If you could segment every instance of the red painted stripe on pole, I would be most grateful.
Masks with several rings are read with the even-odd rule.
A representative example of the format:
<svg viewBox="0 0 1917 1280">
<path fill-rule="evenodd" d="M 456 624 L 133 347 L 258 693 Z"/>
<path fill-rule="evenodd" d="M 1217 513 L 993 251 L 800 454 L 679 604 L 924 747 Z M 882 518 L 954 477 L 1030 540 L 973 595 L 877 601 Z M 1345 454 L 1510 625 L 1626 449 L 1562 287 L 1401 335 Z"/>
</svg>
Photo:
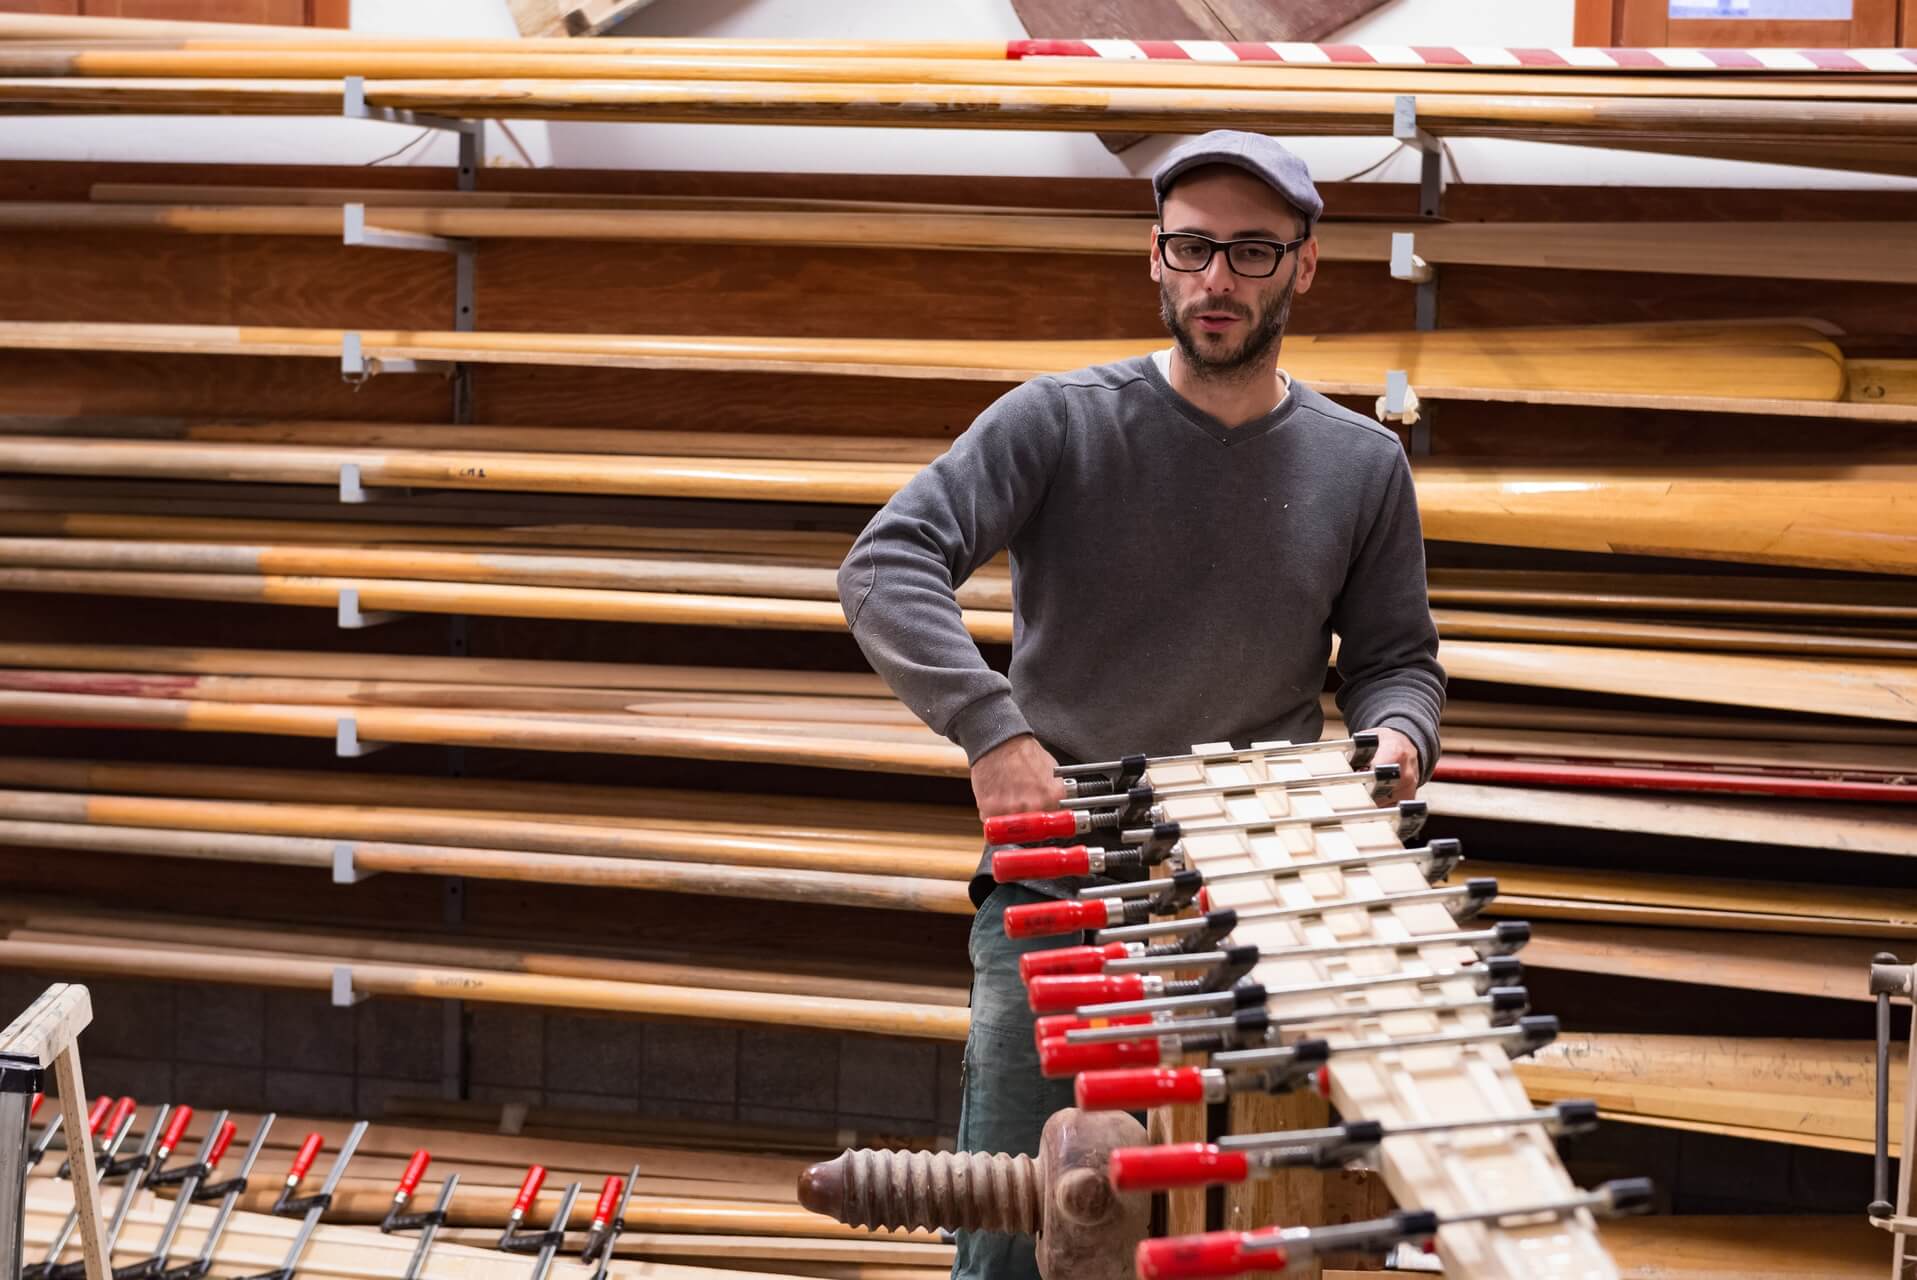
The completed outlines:
<svg viewBox="0 0 1917 1280">
<path fill-rule="evenodd" d="M 1412 46 L 1413 51 L 1428 65 L 1440 66 L 1472 66 L 1474 61 L 1461 50 L 1454 47 L 1440 46 Z"/>
<path fill-rule="evenodd" d="M 1284 56 L 1271 43 L 1243 43 L 1230 46 L 1241 61 L 1258 62 L 1285 61 Z"/>
<path fill-rule="evenodd" d="M 1766 69 L 1764 62 L 1748 51 L 1735 49 L 1708 49 L 1700 51 L 1718 67 L 1724 69 Z"/>
<path fill-rule="evenodd" d="M 1821 70 L 1844 71 L 1864 71 L 1869 69 L 1866 65 L 1848 53 L 1837 50 L 1820 50 L 1811 49 L 1793 51 L 1815 64 Z"/>
<path fill-rule="evenodd" d="M 1560 67 L 1570 65 L 1569 60 L 1557 50 L 1542 48 L 1511 48 L 1506 51 L 1513 55 L 1523 67 Z"/>
<path fill-rule="evenodd" d="M 1346 44 L 1326 44 L 1318 46 L 1333 62 L 1363 63 L 1375 63 L 1376 59 L 1362 46 Z"/>
<path fill-rule="evenodd" d="M 1148 59 L 1178 60 L 1191 61 L 1191 54 L 1175 41 L 1153 40 L 1135 40 L 1134 43 Z"/>
<path fill-rule="evenodd" d="M 1007 58 L 1014 59 L 1033 57 L 1095 57 L 1099 56 L 1094 48 L 1084 41 L 1059 39 L 1026 39 L 1009 41 L 1007 45 Z"/>
<path fill-rule="evenodd" d="M 1666 63 L 1652 51 L 1640 48 L 1607 48 L 1602 51 L 1609 55 L 1622 69 L 1639 68 L 1663 68 Z"/>
</svg>

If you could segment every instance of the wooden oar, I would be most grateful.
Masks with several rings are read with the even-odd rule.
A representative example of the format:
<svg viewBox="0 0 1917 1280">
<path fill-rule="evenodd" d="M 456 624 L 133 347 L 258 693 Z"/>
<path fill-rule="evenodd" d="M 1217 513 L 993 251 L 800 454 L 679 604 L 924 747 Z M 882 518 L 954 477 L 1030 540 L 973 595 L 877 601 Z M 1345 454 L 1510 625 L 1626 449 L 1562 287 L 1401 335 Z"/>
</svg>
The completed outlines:
<svg viewBox="0 0 1917 1280">
<path fill-rule="evenodd" d="M 1828 619 L 1917 621 L 1917 603 L 1906 584 L 1805 578 L 1757 578 L 1738 575 L 1616 574 L 1531 570 L 1481 570 L 1435 567 L 1427 572 L 1432 603 L 1455 606 L 1486 606 L 1574 612 L 1618 611 L 1763 614 Z"/>
</svg>

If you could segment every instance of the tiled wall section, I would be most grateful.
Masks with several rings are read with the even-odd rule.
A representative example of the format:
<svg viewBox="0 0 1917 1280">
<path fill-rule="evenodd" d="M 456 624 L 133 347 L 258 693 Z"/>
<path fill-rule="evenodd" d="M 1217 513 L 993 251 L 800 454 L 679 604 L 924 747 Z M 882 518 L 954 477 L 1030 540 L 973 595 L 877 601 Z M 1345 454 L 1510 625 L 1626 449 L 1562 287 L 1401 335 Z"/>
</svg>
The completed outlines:
<svg viewBox="0 0 1917 1280">
<path fill-rule="evenodd" d="M 613 1111 L 658 1117 L 925 1136 L 956 1133 L 961 1045 L 772 1028 L 744 1029 L 558 1013 L 501 1005 L 468 1005 L 469 1096 L 475 1100 Z M 378 1116 L 389 1097 L 440 1097 L 447 1028 L 443 1003 L 374 999 L 351 1009 L 335 1009 L 323 993 L 228 986 L 89 980 L 96 1016 L 80 1045 L 89 1089 L 206 1106 L 261 1108 L 300 1114 Z M 42 977 L 0 972 L 0 1008 L 15 1013 L 46 987 Z"/>
</svg>

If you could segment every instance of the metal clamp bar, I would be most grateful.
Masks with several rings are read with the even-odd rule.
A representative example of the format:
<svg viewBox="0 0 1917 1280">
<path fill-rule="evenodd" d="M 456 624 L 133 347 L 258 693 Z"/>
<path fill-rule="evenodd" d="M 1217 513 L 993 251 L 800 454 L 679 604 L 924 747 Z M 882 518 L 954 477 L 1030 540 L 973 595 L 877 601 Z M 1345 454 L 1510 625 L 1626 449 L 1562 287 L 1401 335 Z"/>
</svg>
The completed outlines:
<svg viewBox="0 0 1917 1280">
<path fill-rule="evenodd" d="M 349 1008 L 362 1003 L 369 998 L 368 994 L 355 988 L 353 981 L 353 973 L 351 967 L 346 965 L 335 965 L 331 974 L 331 1003 L 334 1008 Z"/>
<path fill-rule="evenodd" d="M 360 604 L 360 589 L 356 587 L 340 588 L 336 608 L 336 622 L 339 629 L 364 629 L 392 622 L 409 615 L 398 611 L 382 610 L 364 610 Z"/>
</svg>

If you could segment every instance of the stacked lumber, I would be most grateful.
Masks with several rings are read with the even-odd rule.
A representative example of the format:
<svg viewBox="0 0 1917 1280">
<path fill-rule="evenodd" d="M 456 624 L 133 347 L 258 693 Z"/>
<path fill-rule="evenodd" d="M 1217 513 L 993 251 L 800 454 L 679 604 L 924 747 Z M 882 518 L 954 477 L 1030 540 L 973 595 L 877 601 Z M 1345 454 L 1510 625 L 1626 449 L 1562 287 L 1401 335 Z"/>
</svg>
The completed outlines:
<svg viewBox="0 0 1917 1280">
<path fill-rule="evenodd" d="M 1190 133 L 1218 127 L 1311 136 L 1391 135 L 1395 97 L 1415 95 L 1420 126 L 1442 136 L 1506 138 L 1909 173 L 1908 142 L 1917 125 L 1909 77 L 1846 76 L 1609 74 L 1302 66 L 1273 64 L 1232 65 L 1052 58 L 997 60 L 973 46 L 956 51 L 879 43 L 857 51 L 803 44 L 702 49 L 695 45 L 602 46 L 558 52 L 519 44 L 418 49 L 348 37 L 329 44 L 256 40 L 229 48 L 118 46 L 13 21 L 6 31 L 37 43 L 9 47 L 0 61 L 0 107 L 16 113 L 340 114 L 343 76 L 364 76 L 367 104 L 454 116 L 702 123 L 976 128 Z"/>
</svg>

